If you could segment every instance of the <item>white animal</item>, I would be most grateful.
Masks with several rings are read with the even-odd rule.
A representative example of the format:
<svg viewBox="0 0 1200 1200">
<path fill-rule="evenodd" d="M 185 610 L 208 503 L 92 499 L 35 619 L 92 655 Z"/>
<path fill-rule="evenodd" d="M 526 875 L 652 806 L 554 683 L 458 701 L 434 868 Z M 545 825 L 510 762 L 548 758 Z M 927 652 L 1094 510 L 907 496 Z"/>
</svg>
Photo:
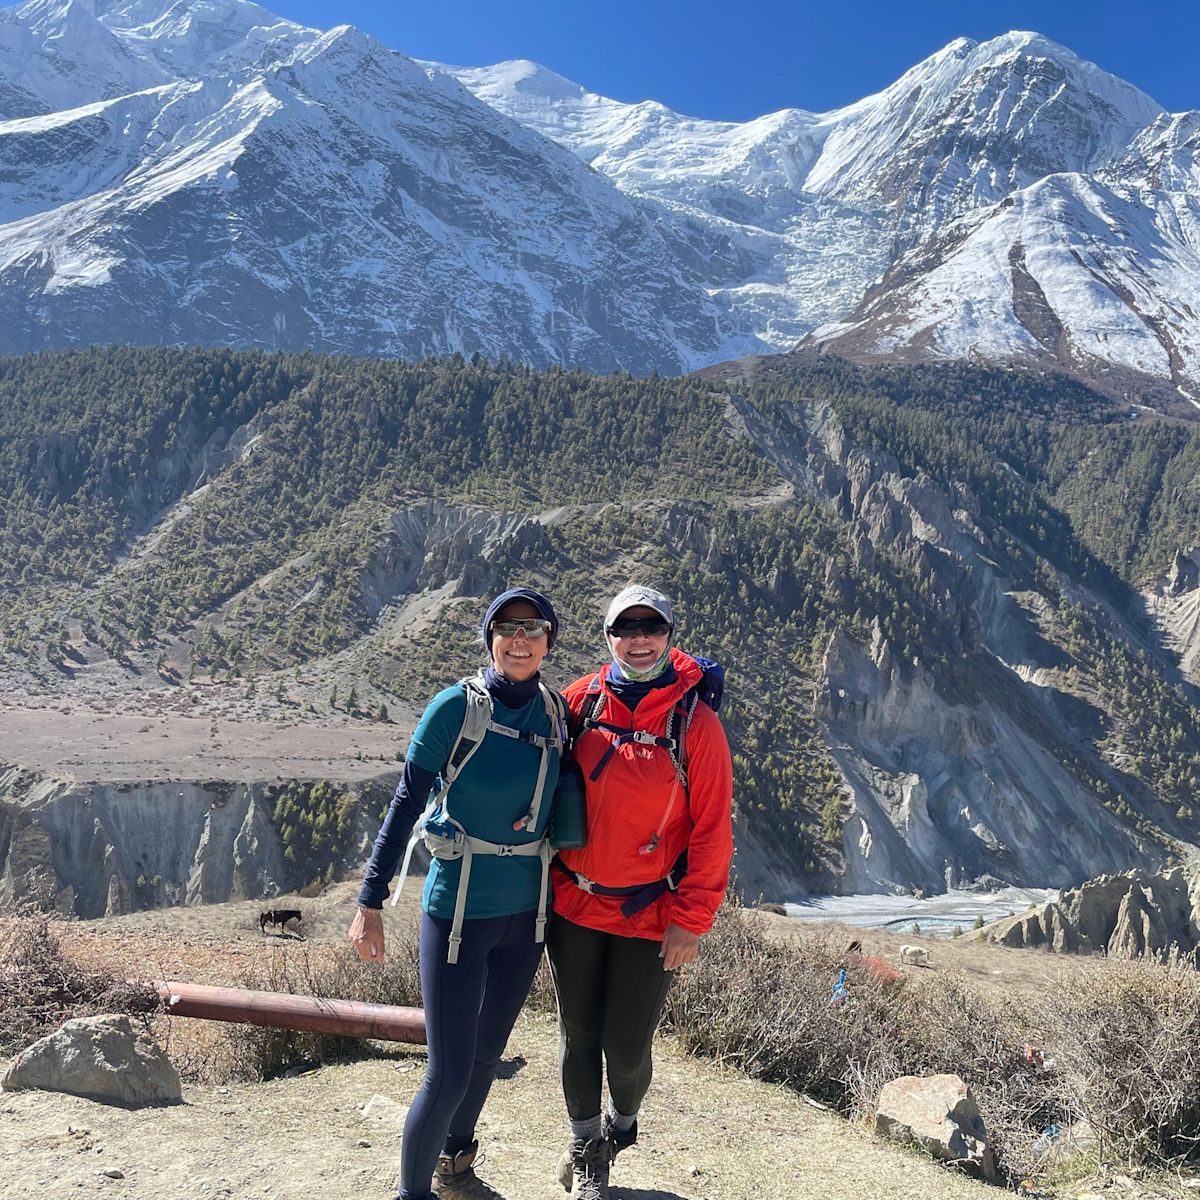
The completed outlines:
<svg viewBox="0 0 1200 1200">
<path fill-rule="evenodd" d="M 899 961 L 905 965 L 930 966 L 929 953 L 927 949 L 923 947 L 910 945 L 901 945 L 899 952 Z"/>
</svg>

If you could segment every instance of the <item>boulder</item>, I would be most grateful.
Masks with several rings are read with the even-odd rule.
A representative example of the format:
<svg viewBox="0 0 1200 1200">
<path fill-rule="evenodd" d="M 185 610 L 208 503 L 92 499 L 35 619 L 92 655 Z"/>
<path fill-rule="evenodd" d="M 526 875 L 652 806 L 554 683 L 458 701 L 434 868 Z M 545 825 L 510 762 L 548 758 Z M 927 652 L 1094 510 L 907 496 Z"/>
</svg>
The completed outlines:
<svg viewBox="0 0 1200 1200">
<path fill-rule="evenodd" d="M 936 1158 L 972 1168 L 991 1181 L 995 1176 L 994 1154 L 988 1143 L 984 1123 L 968 1086 L 955 1074 L 930 1076 L 904 1076 L 887 1083 L 881 1091 L 875 1126 L 877 1133 L 907 1141 L 914 1141 Z"/>
<path fill-rule="evenodd" d="M 30 1046 L 14 1058 L 0 1083 L 0 1090 L 38 1089 L 63 1092 L 105 1102 L 133 1106 L 178 1102 L 182 1099 L 179 1074 L 159 1046 L 124 1014 L 68 1020 L 60 1029 Z"/>
</svg>

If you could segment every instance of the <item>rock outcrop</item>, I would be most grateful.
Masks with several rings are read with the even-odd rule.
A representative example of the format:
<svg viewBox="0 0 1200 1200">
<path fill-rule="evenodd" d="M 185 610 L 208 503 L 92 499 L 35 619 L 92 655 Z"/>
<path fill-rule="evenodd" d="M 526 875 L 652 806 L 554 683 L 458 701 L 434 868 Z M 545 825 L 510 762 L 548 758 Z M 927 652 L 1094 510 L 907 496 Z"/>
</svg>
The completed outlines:
<svg viewBox="0 0 1200 1200">
<path fill-rule="evenodd" d="M 1039 596 L 1022 594 L 1004 572 L 1005 555 L 979 526 L 979 502 L 964 485 L 946 488 L 922 472 L 907 475 L 892 457 L 855 444 L 828 403 L 810 400 L 795 406 L 786 420 L 770 421 L 744 399 L 733 394 L 727 415 L 731 427 L 755 443 L 800 495 L 811 496 L 849 525 L 859 567 L 900 560 L 938 598 L 939 616 L 948 627 L 970 631 L 966 640 L 980 648 L 971 664 L 971 687 L 957 689 L 919 660 L 896 652 L 876 621 L 868 644 L 837 630 L 827 643 L 815 711 L 846 787 L 849 815 L 843 825 L 844 892 L 906 891 L 917 885 L 929 894 L 974 884 L 1069 887 L 1103 871 L 1158 864 L 1158 852 L 1109 811 L 1069 766 L 1072 724 L 1084 706 L 1051 685 L 1047 675 L 1061 662 L 1061 652 L 1041 636 L 1037 627 Z M 839 587 L 837 566 L 829 563 L 827 586 Z M 1092 772 L 1103 777 L 1106 767 L 1092 759 Z"/>
<path fill-rule="evenodd" d="M 1200 548 L 1189 547 L 1177 551 L 1169 569 L 1144 595 L 1148 610 L 1161 630 L 1166 644 L 1178 655 L 1182 673 L 1193 683 L 1200 683 Z"/>
<path fill-rule="evenodd" d="M 1058 953 L 1100 953 L 1120 957 L 1164 957 L 1172 952 L 1195 958 L 1200 954 L 1200 863 L 1155 874 L 1137 869 L 1114 875 L 1103 875 L 1062 894 L 1059 900 L 992 924 L 983 933 L 988 940 L 1015 947 L 1042 947 Z"/>
</svg>

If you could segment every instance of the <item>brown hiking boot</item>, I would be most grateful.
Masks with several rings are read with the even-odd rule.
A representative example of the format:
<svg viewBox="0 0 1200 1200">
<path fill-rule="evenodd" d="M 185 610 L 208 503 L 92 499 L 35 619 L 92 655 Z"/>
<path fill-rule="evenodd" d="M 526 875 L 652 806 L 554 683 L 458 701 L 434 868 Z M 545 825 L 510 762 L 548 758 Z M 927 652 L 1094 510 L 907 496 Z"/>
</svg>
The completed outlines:
<svg viewBox="0 0 1200 1200">
<path fill-rule="evenodd" d="M 618 1154 L 636 1143 L 637 1139 L 637 1122 L 635 1118 L 631 1129 L 622 1132 L 613 1126 L 606 1113 L 602 1122 L 602 1140 L 608 1144 L 610 1165 L 615 1160 Z M 556 1175 L 560 1184 L 567 1193 L 571 1191 L 573 1179 L 572 1148 L 569 1144 L 558 1161 Z"/>
<path fill-rule="evenodd" d="M 585 1142 L 573 1142 L 570 1148 L 570 1157 L 572 1173 L 570 1195 L 572 1200 L 609 1200 L 609 1171 L 612 1153 L 608 1141 L 603 1139 L 593 1139 Z"/>
<path fill-rule="evenodd" d="M 432 1191 L 435 1196 L 451 1198 L 455 1200 L 503 1200 L 502 1195 L 475 1175 L 474 1166 L 478 1153 L 478 1143 L 476 1142 L 452 1157 L 444 1153 L 439 1156 L 432 1183 Z"/>
</svg>

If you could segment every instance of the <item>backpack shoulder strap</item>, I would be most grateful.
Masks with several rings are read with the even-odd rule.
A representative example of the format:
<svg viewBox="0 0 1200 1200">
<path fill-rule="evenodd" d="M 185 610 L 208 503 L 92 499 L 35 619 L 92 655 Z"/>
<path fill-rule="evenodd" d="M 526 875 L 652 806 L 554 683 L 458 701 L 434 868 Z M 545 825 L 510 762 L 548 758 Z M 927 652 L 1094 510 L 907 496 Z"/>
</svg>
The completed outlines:
<svg viewBox="0 0 1200 1200">
<path fill-rule="evenodd" d="M 527 829 L 536 829 L 543 805 L 550 757 L 553 752 L 560 757 L 567 740 L 567 734 L 563 712 L 564 704 L 557 694 L 539 682 L 539 689 L 549 723 L 550 737 L 541 741 L 538 773 L 529 809 L 523 818 L 514 825 L 514 830 Z"/>
<path fill-rule="evenodd" d="M 466 706 L 462 723 L 452 746 L 442 774 L 442 787 L 428 799 L 424 812 L 415 824 L 406 848 L 399 874 L 399 882 L 392 899 L 393 907 L 398 901 L 409 871 L 412 855 L 416 845 L 422 838 L 427 822 L 440 807 L 445 817 L 457 826 L 449 811 L 448 797 L 453 783 L 482 742 L 491 721 L 492 713 L 491 698 L 479 676 L 462 679 L 458 684 L 465 690 Z"/>
<path fill-rule="evenodd" d="M 571 719 L 571 732 L 573 740 L 577 741 L 580 736 L 590 728 L 594 727 L 596 715 L 602 706 L 604 698 L 601 686 L 601 676 L 598 672 L 590 682 L 584 696 L 583 703 L 578 714 L 573 715 Z"/>
<path fill-rule="evenodd" d="M 666 731 L 667 739 L 671 744 L 668 749 L 677 773 L 690 801 L 688 775 L 687 736 L 700 699 L 698 690 L 694 688 L 684 694 L 676 704 L 668 718 Z"/>
<path fill-rule="evenodd" d="M 459 682 L 465 691 L 466 705 L 463 721 L 452 747 L 443 774 L 444 785 L 439 802 L 445 799 L 446 792 L 481 744 L 490 724 L 493 712 L 492 699 L 479 676 L 465 678 Z"/>
</svg>

